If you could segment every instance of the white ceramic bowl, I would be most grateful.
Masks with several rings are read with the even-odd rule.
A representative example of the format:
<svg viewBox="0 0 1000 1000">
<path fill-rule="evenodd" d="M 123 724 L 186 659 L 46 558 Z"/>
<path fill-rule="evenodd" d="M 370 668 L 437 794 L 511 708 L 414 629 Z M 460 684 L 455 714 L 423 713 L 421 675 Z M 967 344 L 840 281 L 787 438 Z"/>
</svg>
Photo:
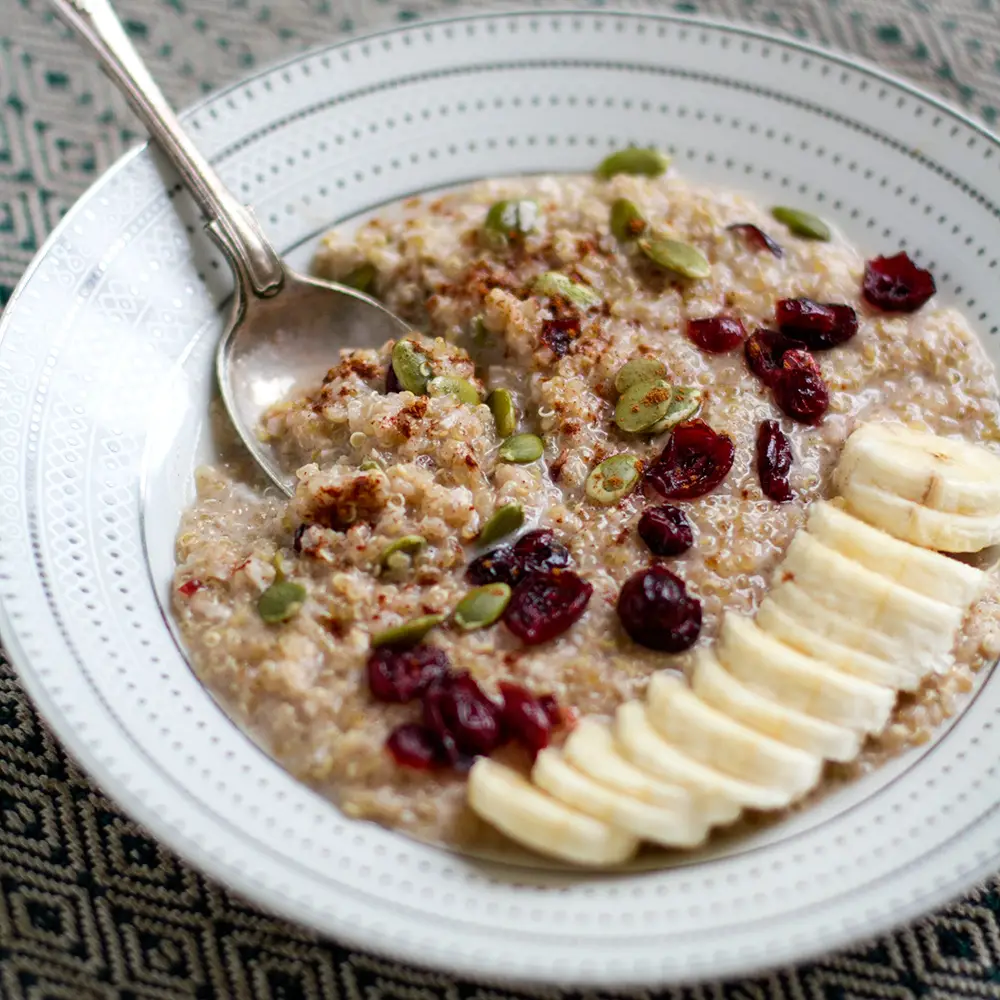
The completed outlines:
<svg viewBox="0 0 1000 1000">
<path fill-rule="evenodd" d="M 47 242 L 3 318 L 0 364 L 0 579 L 3 639 L 28 689 L 60 737 L 113 798 L 179 853 L 258 903 L 360 947 L 477 977 L 542 983 L 629 986 L 734 974 L 841 946 L 939 903 L 1000 863 L 1000 780 L 992 729 L 1000 723 L 1000 687 L 986 682 L 963 714 L 931 743 L 783 823 L 657 872 L 591 876 L 473 862 L 348 819 L 288 776 L 233 726 L 192 675 L 171 632 L 165 607 L 173 537 L 195 459 L 205 457 L 212 353 L 230 280 L 171 171 L 148 149 L 124 158 L 84 196 Z M 410 193 L 488 175 L 590 169 L 610 149 L 631 142 L 666 147 L 682 172 L 823 213 L 868 252 L 904 248 L 936 274 L 943 295 L 969 312 L 993 355 L 997 354 L 1000 146 L 977 125 L 913 88 L 851 61 L 747 30 L 675 18 L 591 12 L 481 16 L 395 30 L 302 56 L 218 94 L 185 116 L 191 131 L 237 194 L 253 204 L 275 244 L 301 265 L 327 225 Z"/>
</svg>

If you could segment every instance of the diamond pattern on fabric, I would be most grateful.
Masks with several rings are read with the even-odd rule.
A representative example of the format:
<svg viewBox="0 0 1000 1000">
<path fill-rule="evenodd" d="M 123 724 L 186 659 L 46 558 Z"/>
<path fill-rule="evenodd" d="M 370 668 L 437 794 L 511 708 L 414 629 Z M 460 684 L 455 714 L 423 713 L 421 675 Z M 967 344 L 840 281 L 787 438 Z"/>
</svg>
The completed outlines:
<svg viewBox="0 0 1000 1000">
<path fill-rule="evenodd" d="M 98 792 L 51 737 L 0 656 L 0 999 L 243 1000 L 507 1000 L 521 995 L 462 982 L 349 951 L 249 906 L 182 863 Z M 0 308 L 7 301 L 22 271 L 67 208 L 101 172 L 142 137 L 124 102 L 53 16 L 46 0 L 8 0 L 0 43 Z M 997 0 L 688 0 L 662 3 L 639 1 L 621 6 L 697 13 L 742 20 L 856 53 L 949 98 L 991 124 L 1000 116 L 1000 21 Z M 285 0 L 119 0 L 117 6 L 128 31 L 171 100 L 181 106 L 257 67 L 326 40 L 389 22 L 409 22 L 459 9 L 451 0 Z M 670 996 L 773 1000 L 788 998 L 901 998 L 1000 995 L 1000 879 L 993 879 L 963 900 L 905 930 L 813 964 L 734 982 L 668 991 Z M 129 289 L 108 285 L 101 292 L 125 318 L 136 307 Z M 83 261 L 63 260 L 58 280 L 82 280 Z M 526 4 L 470 2 L 464 10 Z M 163 241 L 184 240 L 182 232 L 163 232 Z M 64 431 L 72 434 L 72 412 L 67 406 Z M 538 6 L 581 6 L 548 0 Z"/>
</svg>

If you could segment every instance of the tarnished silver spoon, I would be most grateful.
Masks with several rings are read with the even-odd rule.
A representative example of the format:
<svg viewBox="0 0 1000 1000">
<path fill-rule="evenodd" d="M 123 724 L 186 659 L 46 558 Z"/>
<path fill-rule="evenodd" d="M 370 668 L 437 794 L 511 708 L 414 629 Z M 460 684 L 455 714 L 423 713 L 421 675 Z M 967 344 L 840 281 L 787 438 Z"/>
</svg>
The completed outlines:
<svg viewBox="0 0 1000 1000">
<path fill-rule="evenodd" d="M 206 228 L 233 268 L 235 286 L 230 316 L 216 352 L 216 371 L 222 398 L 237 432 L 251 455 L 272 481 L 289 496 L 293 490 L 292 475 L 280 467 L 270 449 L 259 440 L 257 429 L 261 413 L 304 379 L 324 371 L 336 346 L 372 346 L 400 336 L 409 327 L 378 302 L 351 288 L 301 275 L 286 267 L 261 230 L 251 210 L 238 202 L 183 130 L 177 118 L 127 36 L 108 0 L 51 0 L 62 18 L 80 34 L 174 166 L 208 220 Z"/>
</svg>

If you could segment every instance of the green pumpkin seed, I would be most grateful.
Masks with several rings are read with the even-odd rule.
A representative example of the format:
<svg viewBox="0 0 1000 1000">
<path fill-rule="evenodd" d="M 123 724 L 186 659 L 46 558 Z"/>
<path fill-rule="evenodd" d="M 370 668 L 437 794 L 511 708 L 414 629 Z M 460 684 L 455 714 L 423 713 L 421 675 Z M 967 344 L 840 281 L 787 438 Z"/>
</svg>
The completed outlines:
<svg viewBox="0 0 1000 1000">
<path fill-rule="evenodd" d="M 363 472 L 373 471 L 377 471 L 381 469 L 380 463 L 372 459 L 368 459 L 360 463 L 359 470 Z"/>
<path fill-rule="evenodd" d="M 658 434 L 670 429 L 686 420 L 690 419 L 699 411 L 702 401 L 702 390 L 697 387 L 688 387 L 674 386 L 669 408 L 663 418 L 649 428 L 648 433 Z"/>
<path fill-rule="evenodd" d="M 586 495 L 596 503 L 604 505 L 613 505 L 633 491 L 640 481 L 642 463 L 636 456 L 626 453 L 616 455 L 605 460 L 592 470 L 587 479 L 585 486 Z"/>
<path fill-rule="evenodd" d="M 388 628 L 371 636 L 370 643 L 373 648 L 382 646 L 405 647 L 416 645 L 435 627 L 443 623 L 446 617 L 444 614 L 431 614 L 414 618 L 399 625 Z"/>
<path fill-rule="evenodd" d="M 261 618 L 268 623 L 278 623 L 286 621 L 294 617 L 299 611 L 306 598 L 306 590 L 302 585 L 293 581 L 284 580 L 271 585 L 263 592 L 258 600 L 257 608 Z"/>
<path fill-rule="evenodd" d="M 610 228 L 613 235 L 621 242 L 628 242 L 634 240 L 642 234 L 646 227 L 646 223 L 635 204 L 628 199 L 620 198 L 611 205 L 610 220 Z"/>
<path fill-rule="evenodd" d="M 454 612 L 454 621 L 465 631 L 488 627 L 496 622 L 503 613 L 511 597 L 511 587 L 503 583 L 495 583 L 479 587 L 469 592 L 457 605 Z"/>
<path fill-rule="evenodd" d="M 670 158 L 656 149 L 633 147 L 629 147 L 610 154 L 597 166 L 596 175 L 602 179 L 609 179 L 618 174 L 639 175 L 653 177 L 663 174 L 669 166 Z"/>
<path fill-rule="evenodd" d="M 410 558 L 422 549 L 426 544 L 426 539 L 419 535 L 406 535 L 392 541 L 384 550 L 380 558 L 381 565 L 391 568 L 400 568 L 410 562 Z"/>
<path fill-rule="evenodd" d="M 614 420 L 621 430 L 632 433 L 645 431 L 663 418 L 669 409 L 672 397 L 671 386 L 661 378 L 654 381 L 637 382 L 622 394 L 616 406 Z"/>
<path fill-rule="evenodd" d="M 426 395 L 428 383 L 432 376 L 432 369 L 424 353 L 418 350 L 412 341 L 402 338 L 394 346 L 392 352 L 392 367 L 401 387 L 417 395 Z"/>
<path fill-rule="evenodd" d="M 489 331 L 487 330 L 483 316 L 480 314 L 473 317 L 470 326 L 470 336 L 474 344 L 481 347 L 485 345 L 489 339 Z"/>
<path fill-rule="evenodd" d="M 553 271 L 547 271 L 536 278 L 532 289 L 537 293 L 545 296 L 564 299 L 581 309 L 588 309 L 600 304 L 601 298 L 597 292 L 585 285 L 574 282 L 566 275 Z"/>
<path fill-rule="evenodd" d="M 707 259 L 697 248 L 685 243 L 659 236 L 648 237 L 638 240 L 638 245 L 643 254 L 656 265 L 689 279 L 701 279 L 709 277 L 711 273 L 711 267 Z"/>
<path fill-rule="evenodd" d="M 544 449 L 542 440 L 536 435 L 527 433 L 512 435 L 502 443 L 498 451 L 498 456 L 503 461 L 520 464 L 527 464 L 535 461 L 542 456 Z"/>
<path fill-rule="evenodd" d="M 501 200 L 492 205 L 486 216 L 482 232 L 483 243 L 495 250 L 503 250 L 512 242 L 522 237 L 534 229 L 538 211 L 537 203 L 531 200 Z"/>
<path fill-rule="evenodd" d="M 828 241 L 831 237 L 831 231 L 829 227 L 822 219 L 808 212 L 788 207 L 777 206 L 772 209 L 772 216 L 778 221 L 782 223 L 794 234 L 805 238 L 823 241 Z"/>
<path fill-rule="evenodd" d="M 636 358 L 623 365 L 615 377 L 615 387 L 618 393 L 622 394 L 634 385 L 640 382 L 653 382 L 659 380 L 666 380 L 668 373 L 666 366 L 659 360 L 651 358 Z"/>
<path fill-rule="evenodd" d="M 378 272 L 375 266 L 369 262 L 365 262 L 347 274 L 342 280 L 343 284 L 358 290 L 364 293 L 368 293 L 372 287 Z"/>
<path fill-rule="evenodd" d="M 508 438 L 516 432 L 518 418 L 513 395 L 508 389 L 499 388 L 492 391 L 487 399 L 487 403 L 493 415 L 497 434 L 502 439 Z"/>
<path fill-rule="evenodd" d="M 478 536 L 477 543 L 481 545 L 489 545 L 518 530 L 524 522 L 524 511 L 519 503 L 509 503 L 497 509 L 485 523 Z"/>
<path fill-rule="evenodd" d="M 467 380 L 457 376 L 443 375 L 432 378 L 428 383 L 427 388 L 430 396 L 454 395 L 463 403 L 469 405 L 478 405 L 480 401 L 479 392 L 473 384 Z"/>
</svg>

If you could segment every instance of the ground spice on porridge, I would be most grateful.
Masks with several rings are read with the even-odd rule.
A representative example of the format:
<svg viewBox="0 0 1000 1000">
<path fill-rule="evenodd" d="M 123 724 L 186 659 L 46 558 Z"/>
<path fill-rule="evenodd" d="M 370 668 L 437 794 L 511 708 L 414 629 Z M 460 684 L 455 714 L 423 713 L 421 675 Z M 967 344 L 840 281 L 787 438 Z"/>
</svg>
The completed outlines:
<svg viewBox="0 0 1000 1000">
<path fill-rule="evenodd" d="M 830 495 L 830 473 L 847 436 L 860 421 L 890 419 L 997 448 L 1000 430 L 994 369 L 962 315 L 931 303 L 913 314 L 882 312 L 862 296 L 877 285 L 858 252 L 842 241 L 799 238 L 742 195 L 704 187 L 670 176 L 553 177 L 485 182 L 428 203 L 418 198 L 349 234 L 325 237 L 314 264 L 320 275 L 340 279 L 364 269 L 373 292 L 418 330 L 410 340 L 435 385 L 415 396 L 390 375 L 393 344 L 339 353 L 320 385 L 269 412 L 261 430 L 299 481 L 290 503 L 259 486 L 236 449 L 218 466 L 197 472 L 197 499 L 182 521 L 177 543 L 174 610 L 198 675 L 286 768 L 355 815 L 437 842 L 478 848 L 494 836 L 467 811 L 462 770 L 401 768 L 385 746 L 394 728 L 420 721 L 412 706 L 373 700 L 366 671 L 373 636 L 418 616 L 448 615 L 473 586 L 466 575 L 480 530 L 499 509 L 517 504 L 525 514 L 524 530 L 544 526 L 568 549 L 572 570 L 594 590 L 581 617 L 553 640 L 528 646 L 502 624 L 466 631 L 454 625 L 432 629 L 426 640 L 492 695 L 505 683 L 555 698 L 565 714 L 609 715 L 620 702 L 641 696 L 653 671 L 687 668 L 693 654 L 657 652 L 631 642 L 615 611 L 623 583 L 658 557 L 702 604 L 701 645 L 714 639 L 723 609 L 752 613 L 810 501 Z M 698 419 L 732 442 L 732 468 L 707 495 L 669 500 L 674 510 L 641 517 L 665 498 L 642 487 L 611 503 L 595 503 L 587 480 L 597 465 L 624 451 L 649 468 L 671 436 L 625 433 L 614 423 L 620 369 L 635 358 L 662 362 L 670 383 L 690 388 Z M 896 750 L 922 741 L 961 704 L 977 670 L 1000 652 L 996 582 L 965 622 L 954 669 L 901 699 L 891 725 L 844 774 L 861 772 Z M 643 254 L 631 238 L 648 229 L 698 252 L 683 267 L 708 265 L 708 278 L 685 280 Z M 541 459 L 503 460 L 496 428 L 497 389 L 517 408 L 517 432 L 541 439 Z M 256 606 L 262 591 L 280 579 L 301 584 L 303 598 L 281 622 L 263 622 Z M 762 493 L 757 439 L 766 420 L 772 448 L 791 448 L 791 469 Z M 800 413 L 780 381 L 784 354 L 806 355 L 794 376 L 829 394 Z M 798 298 L 832 306 L 805 317 L 792 306 L 776 319 L 776 303 Z M 501 199 L 516 206 L 492 213 L 506 227 L 484 239 L 486 216 Z M 527 751 L 509 745 L 500 758 L 527 768 Z M 843 306 L 857 311 L 857 333 L 844 327 Z M 809 324 L 809 334 L 785 336 L 793 323 Z M 420 754 L 410 729 L 396 739 Z M 702 322 L 722 315 L 735 321 L 720 327 Z"/>
</svg>

